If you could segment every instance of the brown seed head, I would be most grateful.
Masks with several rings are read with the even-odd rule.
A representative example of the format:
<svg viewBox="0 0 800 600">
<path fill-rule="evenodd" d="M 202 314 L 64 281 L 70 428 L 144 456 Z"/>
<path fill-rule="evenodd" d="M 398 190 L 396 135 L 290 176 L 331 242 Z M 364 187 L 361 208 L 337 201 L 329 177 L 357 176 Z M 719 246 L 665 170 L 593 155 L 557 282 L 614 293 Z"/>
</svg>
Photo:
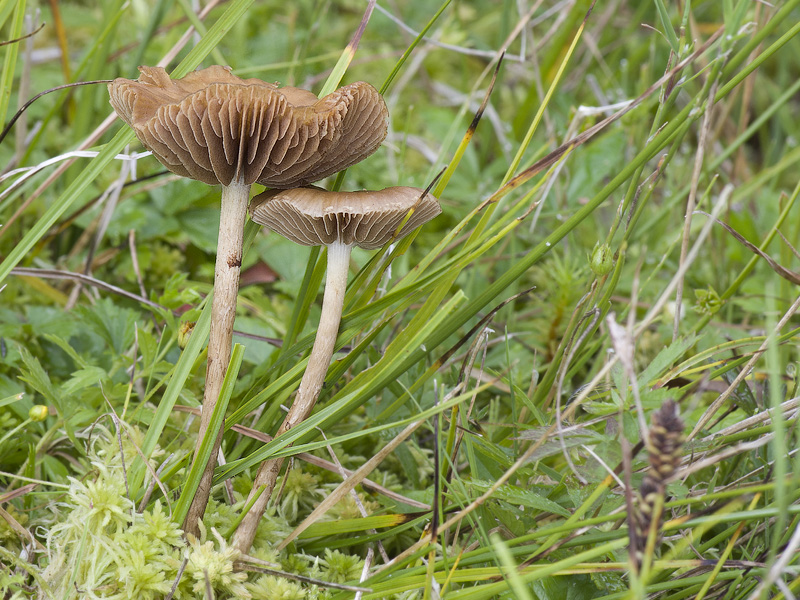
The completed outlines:
<svg viewBox="0 0 800 600">
<path fill-rule="evenodd" d="M 666 400 L 661 407 L 652 415 L 646 443 L 649 456 L 650 470 L 645 475 L 637 494 L 637 504 L 632 516 L 633 528 L 631 534 L 634 563 L 638 569 L 642 562 L 644 545 L 650 533 L 652 527 L 656 527 L 657 539 L 660 534 L 661 515 L 656 513 L 656 507 L 660 499 L 664 499 L 667 480 L 673 475 L 680 465 L 682 452 L 684 423 L 680 418 L 677 404 L 671 400 Z"/>
<path fill-rule="evenodd" d="M 255 197 L 251 203 L 250 210 L 252 219 L 291 240 L 302 245 L 327 245 L 337 241 L 367 249 L 379 248 L 395 237 L 403 237 L 441 212 L 438 202 L 431 194 L 425 194 L 423 189 L 408 187 L 393 187 L 378 191 L 332 192 L 310 187 L 287 190 L 270 190 Z M 397 230 L 412 209 L 410 216 L 398 233 Z"/>
<path fill-rule="evenodd" d="M 651 468 L 651 476 L 662 481 L 670 478 L 680 464 L 684 434 L 684 424 L 679 415 L 677 404 L 671 400 L 667 400 L 658 411 L 653 414 L 647 440 L 647 446 Z"/>
<path fill-rule="evenodd" d="M 233 75 L 227 67 L 213 66 L 172 81 L 162 67 L 141 67 L 139 80 L 116 79 L 109 86 L 111 103 L 118 115 L 133 128 L 138 138 L 166 168 L 175 173 L 211 184 L 257 183 L 276 188 L 288 188 L 316 181 L 359 162 L 374 152 L 387 134 L 388 113 L 385 103 L 375 88 L 364 82 L 351 83 L 320 99 L 307 90 L 285 87 L 255 79 L 242 79 Z"/>
</svg>

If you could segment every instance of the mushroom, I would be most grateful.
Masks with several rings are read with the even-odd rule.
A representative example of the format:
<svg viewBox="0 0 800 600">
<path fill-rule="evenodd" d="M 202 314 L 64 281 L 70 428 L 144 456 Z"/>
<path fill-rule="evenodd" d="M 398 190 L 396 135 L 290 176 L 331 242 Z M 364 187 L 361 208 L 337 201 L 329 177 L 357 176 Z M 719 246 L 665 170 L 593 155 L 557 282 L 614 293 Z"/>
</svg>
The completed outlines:
<svg viewBox="0 0 800 600">
<path fill-rule="evenodd" d="M 163 68 L 141 66 L 139 80 L 117 79 L 108 85 L 111 103 L 120 118 L 130 125 L 143 145 L 170 171 L 211 185 L 222 184 L 221 212 L 215 274 L 206 381 L 196 453 L 205 434 L 229 363 L 242 251 L 242 241 L 250 187 L 255 182 L 275 188 L 288 188 L 320 180 L 367 157 L 377 149 L 387 134 L 388 112 L 380 94 L 369 83 L 352 83 L 319 100 L 311 91 L 235 77 L 227 67 L 213 66 L 172 81 Z M 186 531 L 198 534 L 197 522 L 206 508 L 221 431 L 183 526 Z"/>
<path fill-rule="evenodd" d="M 305 420 L 310 414 L 318 397 L 333 354 L 343 307 L 352 246 L 375 250 L 390 241 L 404 236 L 439 214 L 441 210 L 437 200 L 425 190 L 411 187 L 393 187 L 378 191 L 331 192 L 316 188 L 307 188 L 267 191 L 255 197 L 249 206 L 252 220 L 299 244 L 306 245 L 325 245 L 327 249 L 327 273 L 319 326 L 306 368 L 293 403 L 276 435 L 280 435 Z M 248 503 L 262 486 L 265 490 L 255 501 L 237 530 L 234 544 L 243 552 L 249 551 L 259 521 L 274 487 L 283 459 L 275 458 L 263 462 L 256 476 Z"/>
</svg>

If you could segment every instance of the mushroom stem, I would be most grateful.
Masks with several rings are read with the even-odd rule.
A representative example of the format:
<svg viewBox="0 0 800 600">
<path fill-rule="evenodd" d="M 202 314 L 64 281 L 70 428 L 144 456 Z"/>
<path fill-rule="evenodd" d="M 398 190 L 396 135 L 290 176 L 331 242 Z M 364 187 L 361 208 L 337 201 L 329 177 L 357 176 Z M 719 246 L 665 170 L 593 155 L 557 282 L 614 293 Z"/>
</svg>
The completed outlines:
<svg viewBox="0 0 800 600">
<path fill-rule="evenodd" d="M 337 241 L 328 246 L 326 283 L 317 334 L 308 361 L 307 366 L 293 403 L 276 435 L 276 437 L 301 423 L 310 415 L 321 390 L 335 347 L 343 306 L 352 246 Z M 254 481 L 249 500 L 263 487 L 264 491 L 254 503 L 243 519 L 236 532 L 233 544 L 241 553 L 247 553 L 251 546 L 259 523 L 275 485 L 283 461 L 283 457 L 265 460 L 261 465 Z"/>
<path fill-rule="evenodd" d="M 215 269 L 214 287 L 205 387 L 198 435 L 195 450 L 195 458 L 206 432 L 219 395 L 230 359 L 242 255 L 243 231 L 246 219 L 250 185 L 237 182 L 222 186 L 220 224 Z M 221 428 L 215 441 L 209 462 L 205 467 L 200 483 L 188 511 L 183 527 L 185 532 L 199 536 L 198 520 L 202 519 L 210 493 L 213 474 L 223 432 Z"/>
</svg>

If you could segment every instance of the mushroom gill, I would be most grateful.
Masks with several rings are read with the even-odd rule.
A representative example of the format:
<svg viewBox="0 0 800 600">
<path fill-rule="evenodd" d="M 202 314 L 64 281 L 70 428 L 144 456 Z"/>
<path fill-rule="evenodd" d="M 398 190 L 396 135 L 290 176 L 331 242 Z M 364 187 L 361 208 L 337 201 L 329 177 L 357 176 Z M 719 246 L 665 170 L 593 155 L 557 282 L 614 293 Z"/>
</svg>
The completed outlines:
<svg viewBox="0 0 800 600">
<path fill-rule="evenodd" d="M 387 134 L 388 113 L 385 103 L 375 88 L 363 81 L 347 85 L 320 99 L 309 91 L 291 87 L 279 88 L 276 84 L 233 76 L 228 67 L 214 66 L 190 74 L 179 80 L 171 80 L 163 68 L 141 67 L 139 80 L 116 79 L 109 86 L 111 102 L 119 116 L 134 129 L 139 139 L 167 169 L 179 175 L 199 180 L 208 184 L 257 183 L 274 188 L 289 188 L 314 182 L 355 164 L 374 152 Z"/>
<path fill-rule="evenodd" d="M 250 209 L 254 221 L 301 245 L 329 245 L 336 241 L 370 250 L 382 247 L 393 237 L 401 238 L 440 213 L 441 209 L 435 198 L 417 188 L 400 186 L 377 191 L 361 191 L 332 193 L 315 187 L 287 190 L 275 190 L 262 193 L 252 203 Z M 410 213 L 408 219 L 403 225 L 403 220 Z"/>
</svg>

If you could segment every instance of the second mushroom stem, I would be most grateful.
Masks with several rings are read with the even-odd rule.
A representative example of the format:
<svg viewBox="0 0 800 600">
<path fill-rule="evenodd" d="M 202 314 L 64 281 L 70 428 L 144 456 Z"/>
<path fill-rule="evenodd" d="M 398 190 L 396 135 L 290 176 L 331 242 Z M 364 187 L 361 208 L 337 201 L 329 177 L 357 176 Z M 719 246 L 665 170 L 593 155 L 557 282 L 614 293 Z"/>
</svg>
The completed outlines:
<svg viewBox="0 0 800 600">
<path fill-rule="evenodd" d="M 320 393 L 335 347 L 344 301 L 352 246 L 335 241 L 328 248 L 326 281 L 319 325 L 313 347 L 309 356 L 308 363 L 293 403 L 276 435 L 280 435 L 304 421 L 310 414 Z M 269 500 L 283 462 L 283 458 L 273 458 L 262 463 L 256 476 L 248 502 L 252 499 L 259 489 L 264 488 L 263 493 L 257 498 L 237 529 L 234 542 L 239 551 L 246 553 L 252 544 L 258 524 Z"/>
<path fill-rule="evenodd" d="M 195 458 L 209 426 L 213 410 L 217 402 L 230 359 L 242 256 L 243 232 L 246 219 L 250 185 L 232 182 L 229 186 L 222 186 L 220 224 L 215 269 L 214 288 L 205 385 L 200 424 L 195 451 Z M 198 520 L 202 519 L 209 498 L 214 470 L 223 432 L 222 427 L 217 435 L 209 461 L 206 465 L 196 493 L 189 508 L 183 527 L 186 532 L 199 536 Z"/>
</svg>

